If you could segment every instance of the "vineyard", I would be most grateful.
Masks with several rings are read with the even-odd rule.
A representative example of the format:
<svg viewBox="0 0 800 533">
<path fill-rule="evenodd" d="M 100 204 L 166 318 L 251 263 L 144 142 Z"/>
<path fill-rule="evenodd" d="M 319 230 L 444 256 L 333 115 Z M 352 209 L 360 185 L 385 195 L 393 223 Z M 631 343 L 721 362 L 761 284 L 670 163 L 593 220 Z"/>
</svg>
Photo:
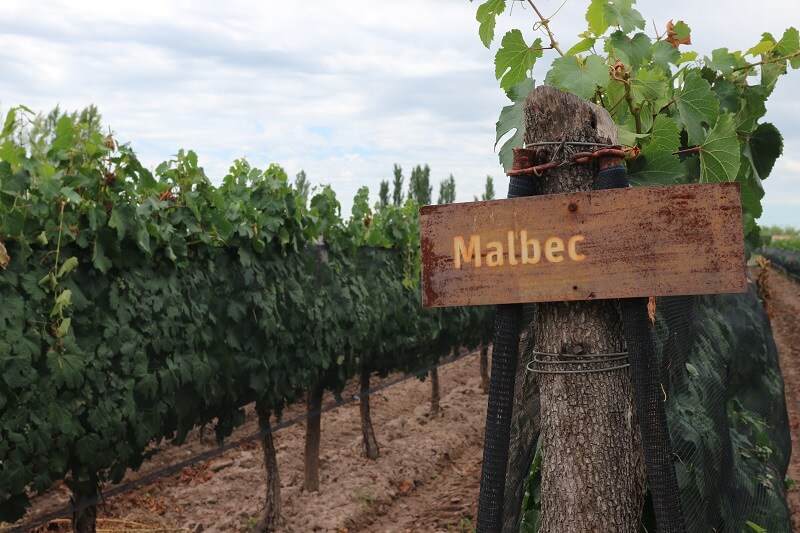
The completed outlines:
<svg viewBox="0 0 800 533">
<path fill-rule="evenodd" d="M 64 479 L 79 507 L 76 530 L 92 529 L 99 487 L 120 480 L 128 469 L 140 467 L 150 445 L 167 438 L 180 443 L 194 426 L 212 423 L 220 444 L 243 419 L 243 408 L 254 402 L 266 450 L 271 450 L 270 415 L 308 394 L 310 413 L 316 413 L 316 432 L 309 430 L 305 487 L 314 491 L 318 482 L 319 411 L 323 390 L 339 393 L 349 378 L 360 375 L 361 388 L 367 392 L 371 375 L 424 370 L 462 346 L 474 347 L 487 340 L 488 315 L 484 309 L 422 310 L 417 293 L 418 251 L 415 202 L 370 210 L 365 189 L 359 192 L 351 219 L 342 220 L 333 190 L 324 188 L 306 202 L 277 165 L 262 171 L 237 160 L 219 188 L 208 182 L 191 151 L 157 167 L 155 176 L 141 166 L 132 150 L 99 133 L 97 117 L 89 110 L 79 115 L 51 116 L 45 125 L 25 127 L 32 117 L 23 108 L 9 111 L 2 137 L 2 284 L 3 312 L 0 467 L 0 519 L 9 522 L 22 517 L 31 496 Z M 365 455 L 374 459 L 380 453 L 370 423 L 368 394 L 361 397 Z M 265 520 L 278 520 L 279 485 L 272 485 Z"/>
<path fill-rule="evenodd" d="M 746 293 L 515 305 L 488 306 L 423 308 L 420 296 L 420 206 L 432 203 L 428 166 L 414 168 L 407 195 L 397 165 L 391 202 L 388 181 L 380 184 L 380 201 L 371 206 L 367 187 L 358 189 L 349 218 L 329 185 L 310 190 L 304 176 L 293 183 L 277 163 L 261 169 L 240 158 L 218 182 L 208 179 L 193 151 L 182 151 L 151 170 L 141 163 L 131 146 L 104 132 L 97 110 L 39 115 L 22 105 L 8 110 L 0 134 L 0 473 L 0 532 L 70 528 L 79 533 L 97 532 L 100 519 L 146 522 L 158 531 L 251 530 L 474 530 L 478 480 L 496 475 L 500 490 L 484 530 L 568 531 L 558 492 L 583 474 L 592 490 L 604 484 L 608 492 L 570 507 L 590 515 L 617 497 L 621 521 L 644 532 L 663 528 L 666 495 L 676 511 L 666 531 L 780 531 L 791 522 L 791 435 L 783 384 L 796 383 L 796 361 L 786 366 L 786 339 L 775 345 L 766 270 L 749 280 Z M 586 15 L 588 28 L 565 54 L 535 3 L 537 39 L 529 41 L 518 28 L 506 33 L 495 56 L 495 75 L 510 101 L 496 123 L 500 162 L 508 170 L 521 145 L 536 164 L 510 180 L 509 197 L 546 195 L 578 190 L 736 181 L 740 195 L 747 252 L 759 249 L 762 184 L 783 151 L 782 133 L 763 119 L 767 99 L 788 68 L 800 68 L 800 33 L 791 27 L 778 39 L 767 32 L 746 52 L 717 49 L 708 58 L 679 48 L 691 44 L 690 28 L 679 20 L 651 38 L 631 0 L 592 0 Z M 598 355 L 630 360 L 624 365 L 592 369 L 528 372 L 527 361 L 557 365 Z M 477 7 L 478 37 L 488 49 L 506 0 L 487 0 Z M 784 248 L 761 248 L 761 254 L 792 277 L 800 276 L 800 254 Z M 493 435 L 503 452 L 495 462 L 479 459 L 483 431 L 501 419 L 508 424 Z M 564 109 L 567 96 L 580 103 L 574 121 L 547 121 L 543 109 Z M 544 52 L 557 53 L 540 91 L 530 75 Z M 491 388 L 509 393 L 502 417 L 483 396 Z M 574 476 L 560 474 L 548 456 L 587 469 Z M 439 203 L 455 202 L 453 175 L 441 187 Z M 615 153 L 619 165 L 602 167 L 595 156 L 602 150 Z M 402 516 L 402 496 L 427 511 Z M 641 450 L 654 443 L 664 447 L 658 464 Z M 494 338 L 494 368 L 489 386 L 487 350 Z M 617 185 L 603 185 L 600 172 L 616 172 Z M 663 415 L 646 433 L 636 423 Z M 584 515 L 575 531 L 589 531 L 594 522 Z M 675 486 L 653 484 L 652 469 Z M 495 246 L 493 263 L 501 263 L 503 247 Z M 647 400 L 655 415 L 648 418 L 640 408 Z M 474 253 L 461 239 L 463 261 Z M 598 459 L 582 453 L 614 452 Z M 490 180 L 482 200 L 492 199 Z"/>
</svg>

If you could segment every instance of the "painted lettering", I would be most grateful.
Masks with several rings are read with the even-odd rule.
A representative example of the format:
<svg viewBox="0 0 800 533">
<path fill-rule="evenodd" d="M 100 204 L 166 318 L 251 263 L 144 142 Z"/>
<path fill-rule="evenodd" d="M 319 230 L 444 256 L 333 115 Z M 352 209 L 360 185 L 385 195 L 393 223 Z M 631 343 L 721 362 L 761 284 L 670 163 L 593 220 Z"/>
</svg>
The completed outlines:
<svg viewBox="0 0 800 533">
<path fill-rule="evenodd" d="M 564 241 L 558 237 L 551 237 L 546 240 L 544 248 L 545 256 L 548 261 L 554 263 L 562 262 L 564 259 L 563 255 L 555 255 L 560 254 L 565 251 Z"/>
<path fill-rule="evenodd" d="M 584 236 L 580 235 L 575 235 L 570 238 L 568 242 L 568 254 L 570 258 L 574 261 L 582 261 L 586 259 L 586 256 L 583 254 L 579 254 L 576 249 L 577 243 L 584 240 Z"/>
<path fill-rule="evenodd" d="M 501 242 L 497 241 L 492 241 L 487 244 L 486 262 L 488 267 L 501 266 L 504 264 L 503 253 L 503 246 Z"/>
<path fill-rule="evenodd" d="M 515 238 L 514 231 L 508 231 L 508 256 L 510 265 L 517 265 L 518 263 L 516 257 L 515 242 Z"/>
<path fill-rule="evenodd" d="M 472 262 L 474 258 L 475 267 L 481 267 L 480 235 L 470 235 L 469 246 L 465 245 L 464 238 L 460 236 L 456 236 L 454 239 L 454 267 L 457 269 L 461 269 L 462 265 L 462 259 L 467 263 Z"/>
<path fill-rule="evenodd" d="M 520 231 L 521 255 L 523 264 L 535 264 L 539 262 L 541 257 L 541 247 L 538 239 L 528 239 L 526 230 Z M 532 247 L 533 255 L 529 255 L 529 252 Z"/>
<path fill-rule="evenodd" d="M 547 238 L 543 244 L 538 238 L 528 238 L 528 230 L 521 230 L 518 235 L 520 244 L 520 260 L 516 256 L 516 240 L 517 234 L 513 231 L 507 231 L 507 249 L 504 249 L 504 241 L 491 241 L 486 244 L 485 251 L 485 260 L 486 266 L 491 267 L 503 266 L 505 262 L 505 253 L 508 252 L 508 265 L 533 265 L 541 262 L 543 255 L 548 263 L 561 263 L 568 259 L 575 262 L 583 261 L 588 257 L 578 251 L 578 245 L 586 239 L 583 235 L 574 235 L 566 239 L 555 236 Z M 461 269 L 464 264 L 474 263 L 474 267 L 481 267 L 483 258 L 480 235 L 475 234 L 469 236 L 469 242 L 465 243 L 465 238 L 461 236 L 454 237 L 453 241 L 454 251 L 454 269 Z"/>
</svg>

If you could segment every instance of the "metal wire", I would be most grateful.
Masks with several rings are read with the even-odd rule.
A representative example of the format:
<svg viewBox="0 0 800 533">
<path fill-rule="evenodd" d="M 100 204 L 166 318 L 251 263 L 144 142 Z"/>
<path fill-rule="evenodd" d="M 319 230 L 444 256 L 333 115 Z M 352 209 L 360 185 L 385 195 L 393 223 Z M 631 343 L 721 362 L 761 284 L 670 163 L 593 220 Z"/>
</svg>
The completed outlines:
<svg viewBox="0 0 800 533">
<path fill-rule="evenodd" d="M 545 142 L 527 143 L 522 146 L 527 149 L 533 147 L 539 146 L 558 145 L 583 146 L 613 147 L 619 146 L 619 145 L 603 143 L 588 142 L 566 141 L 543 141 Z"/>
<path fill-rule="evenodd" d="M 546 370 L 535 365 L 595 365 L 611 363 L 628 359 L 628 352 L 622 352 L 602 354 L 578 354 L 574 355 L 539 352 L 533 351 L 534 359 L 525 365 L 528 371 L 539 374 L 573 374 L 596 373 L 622 369 L 630 366 L 629 362 L 620 365 L 598 368 L 583 368 L 576 370 L 558 369 L 560 370 Z M 537 356 L 546 356 L 555 357 L 566 356 L 568 359 L 556 360 L 544 360 Z M 576 357 L 581 357 L 581 359 L 576 359 Z"/>
</svg>

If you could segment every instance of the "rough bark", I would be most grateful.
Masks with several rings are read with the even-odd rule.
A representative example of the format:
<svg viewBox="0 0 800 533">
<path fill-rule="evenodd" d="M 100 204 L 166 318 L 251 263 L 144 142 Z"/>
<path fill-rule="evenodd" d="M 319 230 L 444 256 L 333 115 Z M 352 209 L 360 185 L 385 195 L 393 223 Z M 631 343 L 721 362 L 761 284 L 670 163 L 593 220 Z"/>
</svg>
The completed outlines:
<svg viewBox="0 0 800 533">
<path fill-rule="evenodd" d="M 272 434 L 270 420 L 271 411 L 256 404 L 256 409 L 261 437 L 261 441 L 267 478 L 265 506 L 262 517 L 257 527 L 259 532 L 267 532 L 275 530 L 279 523 L 281 510 L 280 481 L 277 461 L 277 457 Z"/>
<path fill-rule="evenodd" d="M 360 398 L 359 396 L 362 436 L 362 446 L 365 457 L 371 460 L 376 460 L 379 455 L 379 447 L 376 440 L 370 414 L 370 403 L 369 399 L 370 389 L 370 372 L 363 364 L 360 373 Z"/>
<path fill-rule="evenodd" d="M 479 359 L 481 382 L 481 387 L 483 394 L 488 394 L 489 386 L 489 370 L 488 355 L 489 347 L 487 343 L 484 343 L 481 350 L 480 354 Z"/>
<path fill-rule="evenodd" d="M 430 371 L 431 391 L 431 398 L 430 415 L 437 415 L 440 411 L 440 398 L 441 398 L 438 368 L 434 368 Z"/>
<path fill-rule="evenodd" d="M 75 533 L 96 533 L 96 529 L 97 509 L 96 505 L 90 505 L 73 512 L 72 521 L 73 529 Z M 82 502 L 89 501 L 97 496 L 96 491 L 89 494 L 73 491 L 73 501 L 75 505 L 82 505 Z"/>
<path fill-rule="evenodd" d="M 590 374 L 539 374 L 537 378 L 540 394 L 543 461 L 542 468 L 542 517 L 541 533 L 611 531 L 638 532 L 645 491 L 645 473 L 640 434 L 629 371 L 624 369 Z M 625 345 L 621 319 L 614 301 L 588 301 L 538 304 L 531 326 L 534 349 L 539 352 L 563 354 L 599 354 L 625 351 Z M 607 111 L 575 96 L 550 87 L 538 87 L 528 98 L 526 105 L 526 143 L 549 141 L 616 142 L 616 127 Z M 562 166 L 536 180 L 539 195 L 593 189 L 597 169 L 595 165 Z M 541 147 L 541 160 L 551 160 L 556 146 Z M 551 359 L 562 360 L 569 356 L 561 355 Z"/>
<path fill-rule="evenodd" d="M 324 389 L 321 385 L 314 385 L 307 393 L 307 418 L 305 444 L 305 465 L 304 488 L 306 491 L 315 492 L 319 490 L 319 456 L 321 436 L 321 411 Z"/>
</svg>

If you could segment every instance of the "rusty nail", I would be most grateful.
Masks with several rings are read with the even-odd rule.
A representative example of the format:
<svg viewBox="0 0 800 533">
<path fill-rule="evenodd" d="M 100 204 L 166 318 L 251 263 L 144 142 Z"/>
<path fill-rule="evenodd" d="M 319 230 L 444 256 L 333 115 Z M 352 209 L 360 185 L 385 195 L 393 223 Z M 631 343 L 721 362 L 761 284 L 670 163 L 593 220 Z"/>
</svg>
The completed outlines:
<svg viewBox="0 0 800 533">
<path fill-rule="evenodd" d="M 576 203 L 572 202 L 571 202 L 568 207 L 569 212 L 573 212 L 577 211 L 578 208 Z"/>
</svg>

